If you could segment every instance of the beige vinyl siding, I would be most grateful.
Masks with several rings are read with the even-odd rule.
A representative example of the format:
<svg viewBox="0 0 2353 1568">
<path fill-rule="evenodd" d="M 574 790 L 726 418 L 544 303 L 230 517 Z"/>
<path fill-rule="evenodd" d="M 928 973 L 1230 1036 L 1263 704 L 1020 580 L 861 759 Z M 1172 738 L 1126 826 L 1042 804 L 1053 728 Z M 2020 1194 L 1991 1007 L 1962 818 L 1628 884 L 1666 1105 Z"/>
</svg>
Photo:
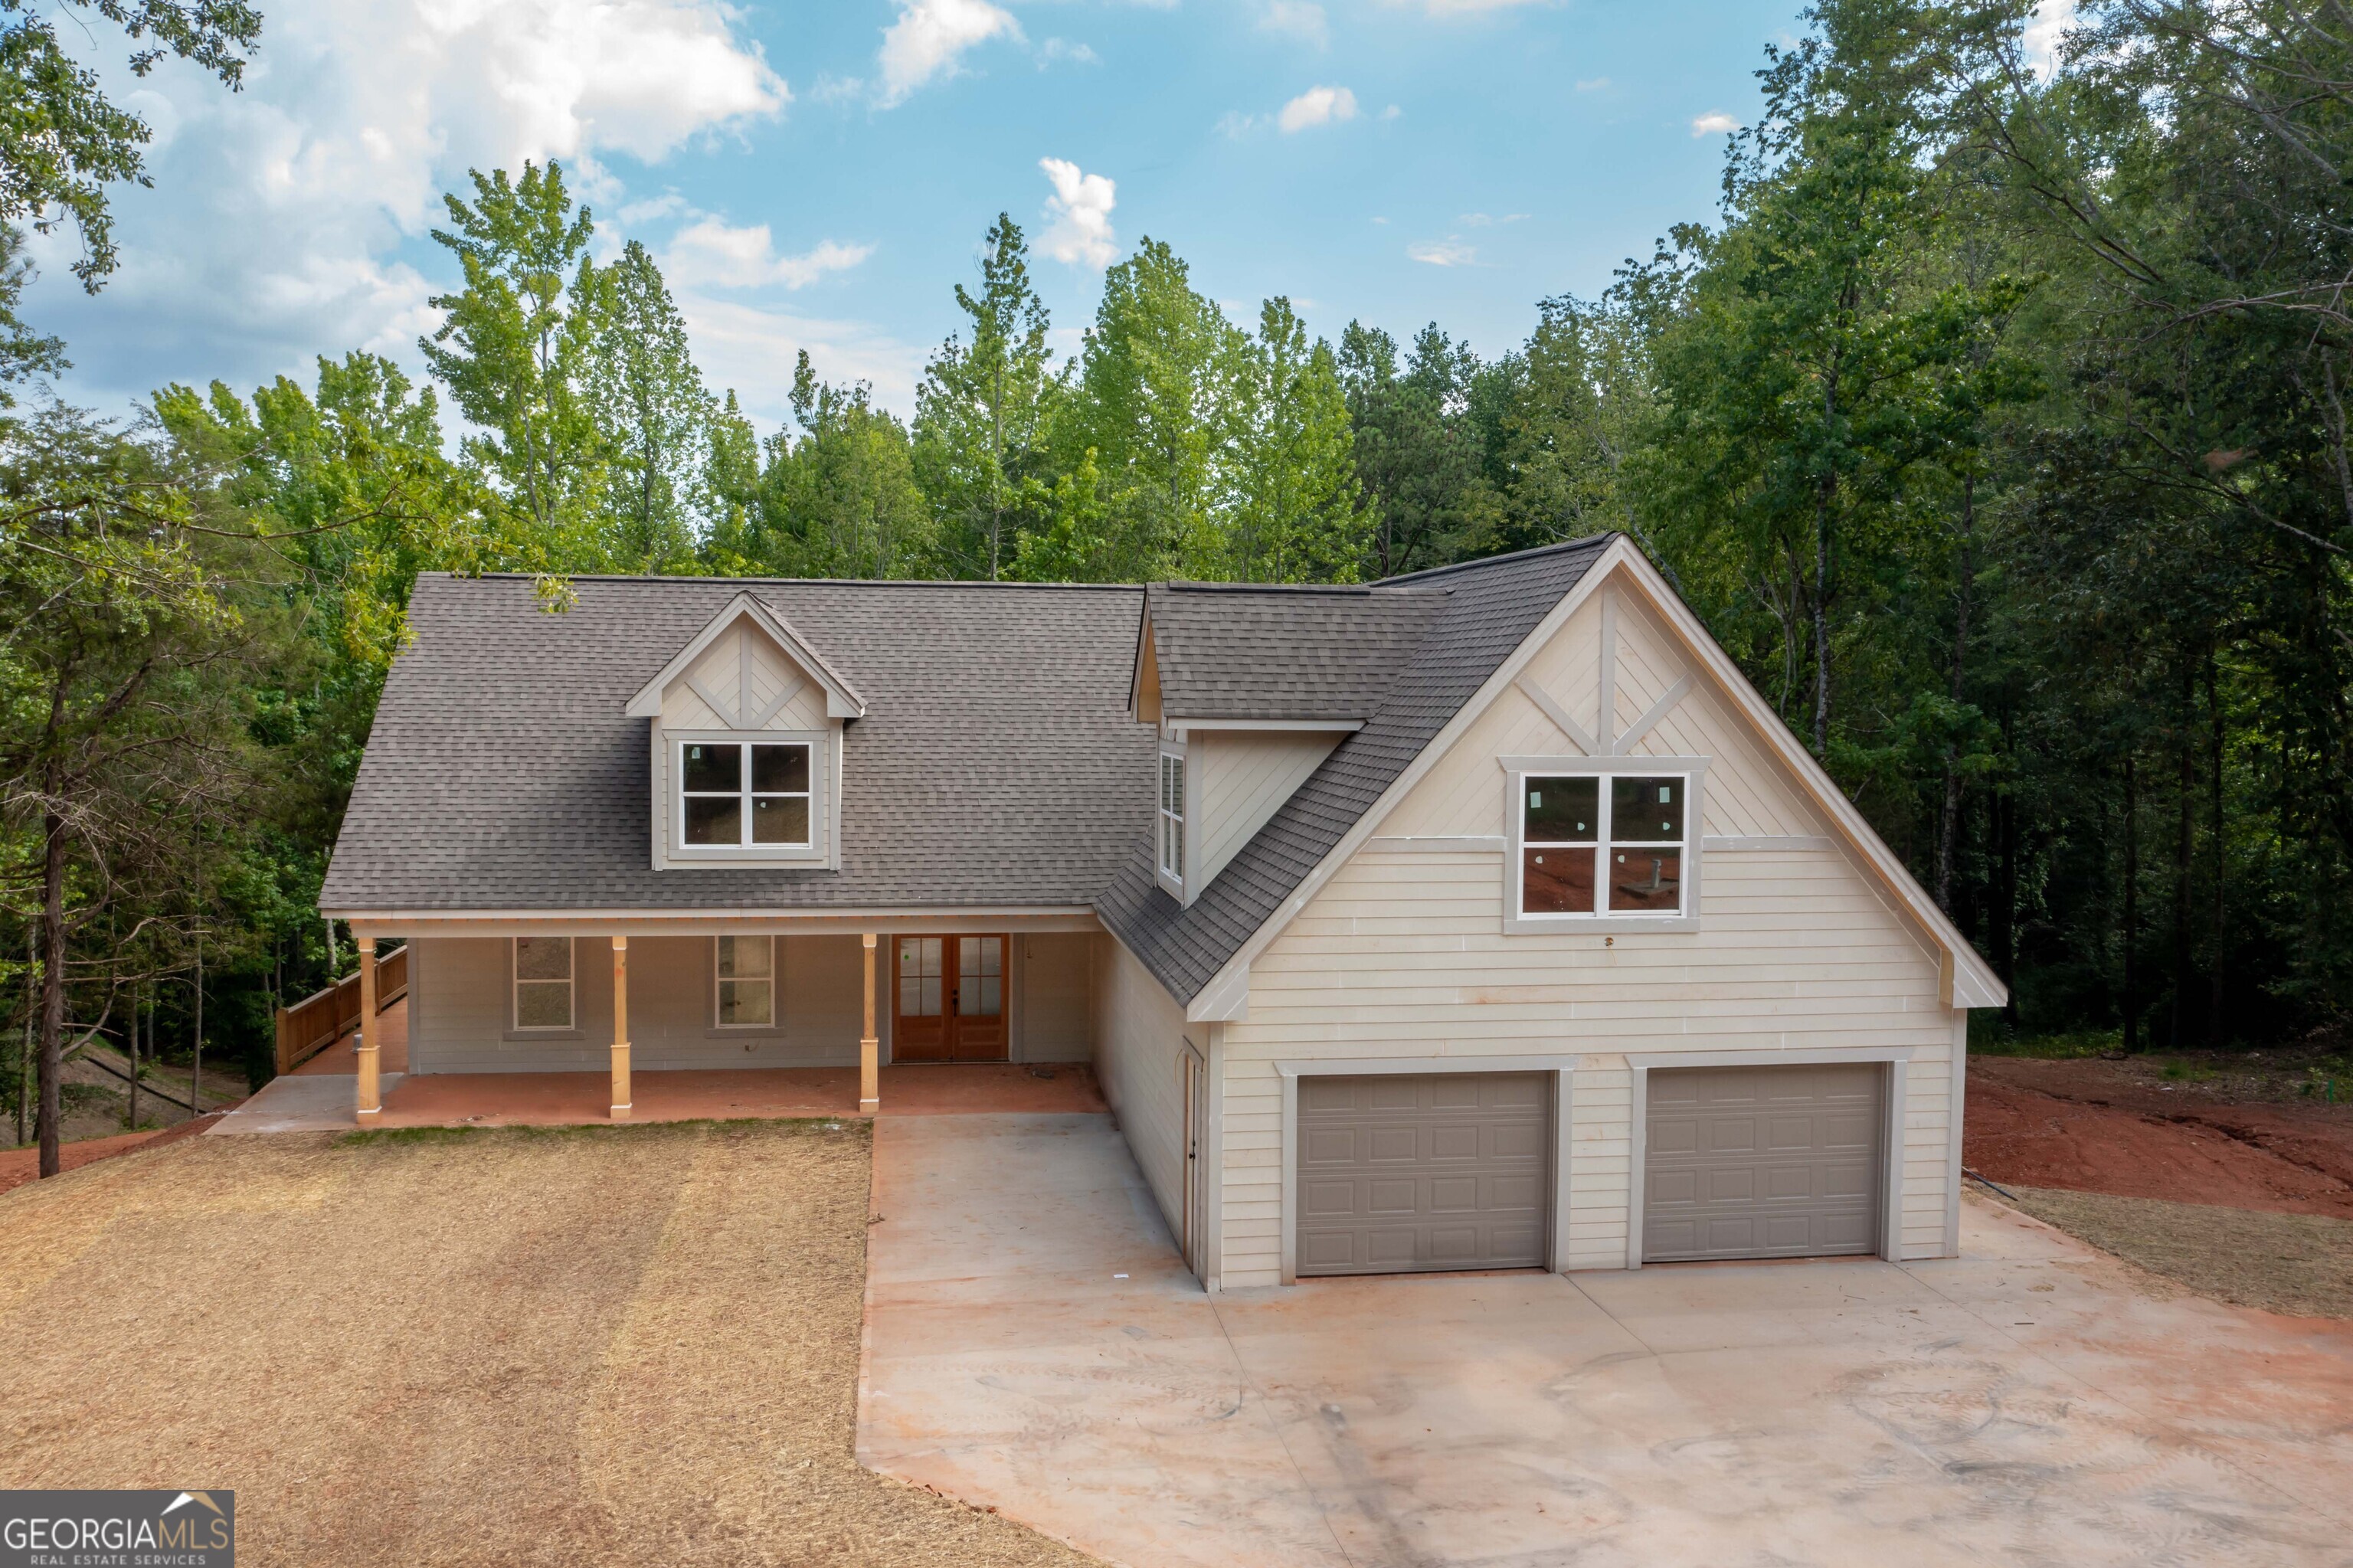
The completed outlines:
<svg viewBox="0 0 2353 1568">
<path fill-rule="evenodd" d="M 1183 1207 L 1182 1101 L 1183 1059 L 1187 1027 L 1181 1008 L 1123 946 L 1105 938 L 1100 948 L 1096 1070 L 1099 1083 L 1173 1235 L 1181 1235 Z"/>
<path fill-rule="evenodd" d="M 1351 858 L 1251 966 L 1247 1018 L 1224 1026 L 1223 1285 L 1234 1288 L 1279 1279 L 1282 1168 L 1279 1060 L 1571 1054 L 1569 1267 L 1623 1266 L 1629 1221 L 1631 1069 L 1643 1052 L 1911 1047 L 1902 1130 L 1901 1247 L 1907 1257 L 1942 1253 L 1948 1181 L 1947 1110 L 1954 1012 L 1940 1002 L 1936 953 L 1859 862 L 1839 848 L 1715 851 L 1704 855 L 1698 931 L 1503 934 L 1505 857 L 1495 849 L 1409 853 L 1370 846 Z M 1695 668 L 1693 691 L 1634 753 L 1711 758 L 1701 832 L 1711 836 L 1830 835 L 1834 829 Z M 1577 756 L 1577 750 L 1520 691 L 1508 688 L 1374 831 L 1385 836 L 1508 835 L 1503 755 Z M 1628 598 L 1620 600 L 1615 713 L 1621 734 L 1686 670 L 1667 632 Z M 1528 675 L 1583 724 L 1595 721 L 1600 608 L 1590 600 L 1534 661 Z"/>
<path fill-rule="evenodd" d="M 1031 1063 L 1087 1062 L 1094 1056 L 1096 949 L 1108 939 L 1090 933 L 1038 933 L 1016 935 L 1013 940 L 1021 959 L 1017 981 L 1021 1008 L 1018 1045 L 1018 1059 Z"/>
<path fill-rule="evenodd" d="M 639 1070 L 855 1065 L 861 1009 L 860 949 L 855 936 L 785 937 L 778 941 L 781 1026 L 772 1030 L 719 1030 L 715 1024 L 712 938 L 635 938 L 629 943 L 630 1023 L 633 1065 Z M 575 941 L 575 1029 L 562 1035 L 518 1034 L 511 1027 L 509 942 L 502 938 L 417 938 L 411 981 L 410 1061 L 414 1072 L 602 1071 L 608 1066 L 611 1034 L 611 953 L 608 938 L 580 938 Z"/>
<path fill-rule="evenodd" d="M 1188 733 L 1187 752 L 1198 755 L 1197 773 L 1192 782 L 1193 806 L 1199 813 L 1198 847 L 1188 873 L 1187 888 L 1198 895 L 1335 748 L 1340 735 L 1195 730 Z"/>
<path fill-rule="evenodd" d="M 739 711 L 754 717 L 782 689 L 797 687 L 792 696 L 764 727 L 776 730 L 822 730 L 828 725 L 824 687 L 807 673 L 754 625 L 741 620 L 719 637 L 664 694 L 660 724 L 667 730 L 710 730 L 736 728 Z M 727 707 L 725 712 L 715 711 L 694 689 L 697 683 Z M 740 694 L 748 689 L 751 702 L 744 705 Z"/>
</svg>

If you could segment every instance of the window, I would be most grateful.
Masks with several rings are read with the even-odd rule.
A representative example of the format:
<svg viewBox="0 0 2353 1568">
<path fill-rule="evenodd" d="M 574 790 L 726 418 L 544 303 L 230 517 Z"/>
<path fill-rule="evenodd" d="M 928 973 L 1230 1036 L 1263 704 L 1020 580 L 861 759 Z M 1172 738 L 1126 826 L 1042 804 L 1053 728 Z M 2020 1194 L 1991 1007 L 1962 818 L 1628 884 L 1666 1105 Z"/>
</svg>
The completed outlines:
<svg viewBox="0 0 2353 1568">
<path fill-rule="evenodd" d="M 811 746 L 805 742 L 787 743 L 688 741 L 680 746 L 681 842 L 686 848 L 807 847 L 811 842 Z"/>
<path fill-rule="evenodd" d="M 1690 775 L 1530 775 L 1520 779 L 1520 915 L 1535 916 L 1674 916 L 1685 914 L 1683 892 L 1692 779 Z"/>
<path fill-rule="evenodd" d="M 573 939 L 560 937 L 516 938 L 513 941 L 514 1026 L 518 1029 L 569 1030 L 574 1026 Z"/>
<path fill-rule="evenodd" d="M 1181 885 L 1185 874 L 1185 757 L 1180 753 L 1163 752 L 1160 758 L 1160 871 Z"/>
<path fill-rule="evenodd" d="M 775 938 L 766 936 L 750 937 L 721 936 L 715 939 L 715 1015 L 719 1027 L 773 1027 L 776 1022 L 775 975 Z"/>
</svg>

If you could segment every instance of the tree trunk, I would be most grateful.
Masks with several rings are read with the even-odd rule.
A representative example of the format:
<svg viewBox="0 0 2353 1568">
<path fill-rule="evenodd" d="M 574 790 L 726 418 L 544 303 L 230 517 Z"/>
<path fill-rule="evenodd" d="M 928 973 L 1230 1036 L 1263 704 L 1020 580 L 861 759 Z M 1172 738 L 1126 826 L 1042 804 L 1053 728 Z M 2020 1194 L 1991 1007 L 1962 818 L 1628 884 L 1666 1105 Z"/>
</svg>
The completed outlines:
<svg viewBox="0 0 2353 1568">
<path fill-rule="evenodd" d="M 2195 761 L 2188 726 L 2190 694 L 2185 671 L 2183 695 L 2183 723 L 2178 736 L 2178 794 L 2174 859 L 2172 986 L 2168 1022 L 2169 1044 L 2177 1051 L 2185 1047 L 2190 966 L 2190 938 L 2191 882 L 2194 842 Z"/>
<path fill-rule="evenodd" d="M 2209 750 L 2210 834 L 2212 868 L 2207 1039 L 2210 1046 L 2220 1046 L 2224 1038 L 2224 975 L 2225 971 L 2227 847 L 2225 830 L 2223 767 L 2226 746 L 2225 721 L 2220 704 L 2216 661 L 2210 651 L 2204 667 L 2210 721 Z"/>
<path fill-rule="evenodd" d="M 19 1148 L 26 1143 L 27 1132 L 26 1110 L 33 1086 L 33 1047 L 38 1011 L 39 933 L 37 922 L 28 921 L 26 928 L 26 1007 L 21 1043 L 16 1097 L 15 1142 Z"/>
<path fill-rule="evenodd" d="M 2135 958 L 2138 922 L 2137 888 L 2138 862 L 2137 773 L 2134 757 L 2128 751 L 2124 760 L 2123 777 L 2125 818 L 2124 828 L 2125 875 L 2122 945 L 2123 1015 L 2123 1047 L 2127 1054 L 2139 1050 L 2139 1001 Z"/>
<path fill-rule="evenodd" d="M 2000 859 L 1997 886 L 1989 925 L 1993 960 L 2008 993 L 2003 1011 L 2006 1024 L 2015 1029 L 2020 1018 L 2016 992 L 2016 938 L 2015 932 L 2018 862 L 2016 801 L 2013 794 L 2006 789 L 1993 796 L 1992 806 Z"/>
<path fill-rule="evenodd" d="M 1964 697 L 1974 571 L 1973 548 L 1974 475 L 1964 477 L 1957 570 L 1955 633 L 1949 679 L 1949 697 L 1957 710 Z M 1951 879 L 1961 800 L 1961 786 L 1957 747 L 1949 738 L 1945 748 L 1944 793 L 1939 828 L 1935 897 L 1938 906 L 1951 916 Z"/>
<path fill-rule="evenodd" d="M 135 1131 L 139 1127 L 138 1097 L 140 1067 L 140 1043 L 141 1010 L 138 991 L 134 990 L 132 996 L 126 1035 L 129 1046 L 130 1079 L 127 1094 L 128 1098 L 127 1130 Z"/>
<path fill-rule="evenodd" d="M 38 1172 L 43 1179 L 58 1173 L 61 1107 L 62 1036 L 65 1024 L 66 987 L 65 983 L 66 943 L 63 891 L 66 865 L 66 824 L 53 809 L 43 816 L 45 847 L 41 924 L 42 954 L 37 1134 L 39 1142 Z"/>
<path fill-rule="evenodd" d="M 201 1079 L 204 1043 L 205 971 L 203 947 L 203 914 L 200 907 L 195 941 L 194 1027 L 194 1048 L 189 1101 L 190 1118 L 194 1118 L 201 1110 Z"/>
<path fill-rule="evenodd" d="M 1831 487 L 1825 483 L 1818 497 L 1815 535 L 1815 587 L 1812 608 L 1816 663 L 1816 695 L 1814 719 L 1814 749 L 1818 758 L 1827 764 L 1827 741 L 1831 707 L 1831 664 L 1827 621 L 1827 603 L 1830 593 L 1830 527 L 1828 513 L 1831 496 Z"/>
</svg>

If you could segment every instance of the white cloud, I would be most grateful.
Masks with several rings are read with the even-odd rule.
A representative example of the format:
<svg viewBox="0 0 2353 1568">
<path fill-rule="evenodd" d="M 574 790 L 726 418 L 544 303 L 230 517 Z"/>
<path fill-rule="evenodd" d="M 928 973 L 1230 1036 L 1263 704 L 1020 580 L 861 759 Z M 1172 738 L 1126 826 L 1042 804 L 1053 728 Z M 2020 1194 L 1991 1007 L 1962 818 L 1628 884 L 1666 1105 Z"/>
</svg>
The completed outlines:
<svg viewBox="0 0 2353 1568">
<path fill-rule="evenodd" d="M 1384 108 L 1378 117 L 1381 122 L 1394 121 L 1401 116 L 1402 111 L 1399 105 L 1392 103 Z"/>
<path fill-rule="evenodd" d="M 1100 65 L 1100 58 L 1091 47 L 1082 42 L 1074 43 L 1058 37 L 1048 38 L 1039 50 L 1039 69 L 1052 63 L 1063 61 L 1080 65 Z"/>
<path fill-rule="evenodd" d="M 1038 239 L 1042 252 L 1066 263 L 1083 263 L 1099 269 L 1108 266 L 1118 253 L 1109 217 L 1115 205 L 1115 183 L 1106 175 L 1084 174 L 1075 163 L 1048 156 L 1039 163 L 1054 188 L 1044 207 L 1050 225 Z"/>
<path fill-rule="evenodd" d="M 1320 48 L 1329 45 L 1329 30 L 1324 7 L 1312 0 L 1270 0 L 1257 25 L 1261 30 L 1290 36 Z"/>
<path fill-rule="evenodd" d="M 1280 129 L 1287 133 L 1322 125 L 1353 119 L 1358 110 L 1353 91 L 1345 87 L 1315 86 L 1284 104 L 1275 119 Z"/>
<path fill-rule="evenodd" d="M 903 101 L 912 92 L 939 77 L 955 74 L 963 52 L 995 37 L 1020 39 L 1022 31 L 1011 15 L 986 0 L 906 0 L 896 21 L 886 30 L 879 58 L 880 101 L 885 108 Z"/>
<path fill-rule="evenodd" d="M 71 253 L 47 247 L 37 319 L 68 336 L 78 366 L 73 395 L 136 395 L 169 377 L 252 382 L 280 372 L 309 376 L 311 355 L 361 345 L 412 360 L 416 337 L 437 321 L 425 301 L 435 288 L 395 253 L 441 218 L 440 192 L 463 186 L 468 167 L 519 169 L 522 160 L 564 159 L 570 183 L 607 216 L 627 198 L 599 156 L 659 161 L 696 140 L 779 114 L 792 96 L 722 0 L 310 0 L 271 14 L 269 37 L 237 95 L 175 64 L 117 90 L 142 92 L 169 140 L 150 149 L 155 189 L 117 197 L 122 269 L 98 301 L 85 301 L 63 271 Z"/>
<path fill-rule="evenodd" d="M 828 382 L 866 381 L 873 387 L 876 403 L 911 417 L 925 353 L 864 323 L 807 316 L 768 309 L 735 298 L 714 298 L 693 290 L 680 290 L 674 294 L 707 380 L 712 387 L 734 389 L 748 414 L 760 425 L 782 425 L 789 419 L 791 384 L 797 353 L 807 349 L 818 374 Z"/>
<path fill-rule="evenodd" d="M 1476 262 L 1476 248 L 1459 243 L 1451 237 L 1444 242 L 1419 242 L 1409 247 L 1407 253 L 1410 260 L 1440 267 L 1472 266 Z"/>
<path fill-rule="evenodd" d="M 856 267 L 873 252 L 871 245 L 846 246 L 828 239 L 802 255 L 776 255 L 767 224 L 736 227 L 707 215 L 677 233 L 660 258 L 666 276 L 677 287 L 750 288 L 774 285 L 797 290 L 814 282 L 826 274 Z"/>
<path fill-rule="evenodd" d="M 2057 70 L 2057 52 L 2066 32 L 2077 23 L 2077 0 L 2041 0 L 2025 25 L 2021 44 L 2028 64 L 2037 76 L 2048 79 Z"/>
<path fill-rule="evenodd" d="M 1482 228 L 1513 224 L 1525 219 L 1529 215 L 1523 213 L 1510 213 L 1498 217 L 1481 211 L 1460 216 L 1457 221 L 1466 227 Z"/>
<path fill-rule="evenodd" d="M 1606 90 L 1612 85 L 1611 80 L 1608 76 L 1575 81 L 1575 90 L 1579 92 L 1589 92 Z"/>
<path fill-rule="evenodd" d="M 1719 111 L 1707 112 L 1694 118 L 1690 124 L 1691 134 L 1694 139 L 1713 134 L 1725 134 L 1740 129 L 1740 122 L 1729 114 Z"/>
</svg>

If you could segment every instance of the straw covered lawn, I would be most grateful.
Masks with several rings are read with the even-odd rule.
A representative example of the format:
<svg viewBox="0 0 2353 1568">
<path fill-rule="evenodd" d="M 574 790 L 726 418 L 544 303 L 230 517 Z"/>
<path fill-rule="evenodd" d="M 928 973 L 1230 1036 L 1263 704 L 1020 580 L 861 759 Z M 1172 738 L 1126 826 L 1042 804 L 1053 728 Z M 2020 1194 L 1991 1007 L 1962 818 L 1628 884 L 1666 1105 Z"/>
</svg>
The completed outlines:
<svg viewBox="0 0 2353 1568">
<path fill-rule="evenodd" d="M 1078 1563 L 1086 1560 L 1017 1524 L 864 1471 L 852 1457 L 870 1154 L 863 1124 L 774 1123 L 195 1139 L 115 1159 L 0 1196 L 0 1486 L 217 1488 L 236 1491 L 241 1563 Z"/>
</svg>

